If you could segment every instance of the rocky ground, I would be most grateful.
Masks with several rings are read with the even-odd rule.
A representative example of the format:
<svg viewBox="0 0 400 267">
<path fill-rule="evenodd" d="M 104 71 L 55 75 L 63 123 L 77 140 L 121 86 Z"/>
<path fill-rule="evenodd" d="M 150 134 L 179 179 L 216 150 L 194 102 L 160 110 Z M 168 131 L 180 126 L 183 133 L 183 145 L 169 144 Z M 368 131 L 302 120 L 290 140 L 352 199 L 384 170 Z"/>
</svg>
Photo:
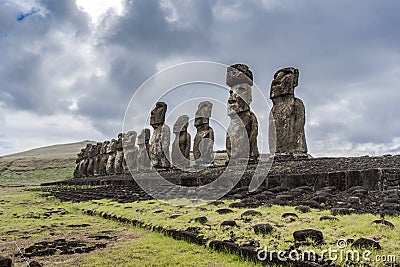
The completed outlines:
<svg viewBox="0 0 400 267">
<path fill-rule="evenodd" d="M 374 218 L 369 224 L 382 225 L 391 229 L 395 229 L 392 217 L 400 215 L 400 180 L 398 175 L 400 168 L 400 156 L 384 156 L 380 157 L 332 158 L 303 159 L 284 161 L 274 161 L 270 170 L 268 164 L 259 166 L 269 178 L 255 192 L 249 192 L 248 183 L 255 171 L 257 165 L 248 165 L 241 181 L 248 181 L 245 183 L 241 182 L 220 200 L 210 203 L 220 208 L 214 212 L 223 215 L 233 213 L 242 208 L 250 217 L 262 215 L 259 211 L 269 207 L 292 207 L 293 211 L 281 214 L 283 220 L 295 221 L 299 219 L 309 223 L 309 219 L 301 219 L 301 215 L 317 210 L 321 212 L 317 219 L 321 221 L 338 221 L 338 217 L 360 214 L 373 214 Z M 140 188 L 130 176 L 120 177 L 108 177 L 76 179 L 41 187 L 45 194 L 54 196 L 62 201 L 82 202 L 92 200 L 112 199 L 122 204 L 128 204 L 139 201 L 146 203 L 154 198 Z M 166 227 L 162 221 L 158 224 L 152 222 L 140 221 L 112 213 L 100 212 L 90 209 L 84 209 L 85 213 L 119 221 L 130 223 L 168 234 L 178 239 L 185 239 L 195 243 L 205 244 L 206 240 L 202 239 L 204 229 L 199 232 L 199 228 L 192 228 L 176 230 Z M 186 173 L 176 170 L 162 171 L 162 176 L 176 183 L 183 183 L 190 186 L 191 182 L 202 179 L 209 182 L 214 180 L 226 170 L 224 166 L 219 166 L 196 173 Z M 255 244 L 240 243 L 237 239 L 208 240 L 207 245 L 212 248 L 239 254 L 254 260 L 256 248 Z M 219 227 L 227 227 L 240 228 L 239 225 L 249 223 L 243 227 L 253 228 L 254 233 L 269 233 L 275 229 L 281 227 L 279 223 L 274 226 L 267 223 L 252 224 L 251 220 L 246 221 L 241 214 L 241 219 L 229 219 L 218 223 Z M 295 245 L 311 238 L 314 243 L 323 242 L 322 232 L 312 229 L 300 229 L 292 233 L 295 240 L 292 249 L 300 249 Z M 172 199 L 179 193 L 185 194 L 190 188 L 173 189 L 167 186 L 158 188 L 156 193 L 157 199 Z M 353 244 L 365 246 L 377 246 L 376 237 L 372 238 L 347 239 Z M 288 180 L 287 176 L 294 181 L 301 178 L 305 185 L 297 186 L 295 182 L 283 183 Z M 208 221 L 207 216 L 201 216 L 192 219 L 201 224 Z M 148 212 L 152 216 L 158 213 L 164 214 L 164 209 L 154 210 L 150 208 Z M 303 265 L 306 266 L 328 266 L 332 263 L 320 261 L 317 265 Z M 178 218 L 180 214 L 172 214 L 164 219 L 171 220 Z M 315 177 L 323 177 L 323 182 L 312 179 Z M 222 189 L 220 185 L 212 189 L 217 191 Z M 358 181 L 353 183 L 352 178 Z M 366 175 L 360 173 L 366 171 Z"/>
</svg>

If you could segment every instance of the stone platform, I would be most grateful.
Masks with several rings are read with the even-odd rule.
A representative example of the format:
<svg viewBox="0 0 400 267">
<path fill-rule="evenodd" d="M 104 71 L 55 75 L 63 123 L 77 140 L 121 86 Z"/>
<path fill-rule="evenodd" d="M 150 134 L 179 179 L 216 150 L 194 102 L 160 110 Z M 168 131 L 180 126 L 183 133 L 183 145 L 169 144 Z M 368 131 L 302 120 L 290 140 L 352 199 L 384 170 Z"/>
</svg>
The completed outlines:
<svg viewBox="0 0 400 267">
<path fill-rule="evenodd" d="M 239 205 L 245 207 L 256 207 L 262 205 L 280 205 L 303 206 L 331 210 L 333 214 L 366 213 L 378 213 L 383 216 L 390 215 L 400 215 L 400 155 L 395 156 L 303 159 L 285 161 L 275 161 L 270 169 L 266 166 L 248 165 L 244 175 L 232 190 L 223 197 L 223 199 L 240 200 Z M 44 190 L 64 201 L 85 201 L 95 199 L 109 198 L 121 202 L 129 202 L 141 200 L 148 200 L 154 197 L 158 199 L 168 199 L 175 198 L 178 193 L 184 195 L 191 191 L 191 187 L 210 183 L 220 176 L 225 170 L 226 166 L 219 166 L 192 173 L 175 170 L 163 171 L 159 173 L 167 180 L 175 184 L 183 185 L 177 190 L 167 186 L 162 186 L 151 192 L 151 196 L 140 187 L 130 175 L 125 175 L 72 179 L 59 182 L 42 184 Z M 249 185 L 256 168 L 262 172 L 265 171 L 266 178 L 259 188 L 253 192 L 249 192 Z M 134 174 L 136 178 L 148 177 L 144 172 Z M 226 185 L 218 183 L 214 190 L 220 190 Z"/>
<path fill-rule="evenodd" d="M 262 164 L 258 165 L 254 164 L 248 165 L 241 179 L 236 187 L 241 187 L 249 185 L 255 171 L 258 168 L 257 172 L 265 173 L 265 179 L 262 186 L 268 188 L 280 186 L 290 189 L 302 186 L 309 186 L 315 191 L 327 186 L 333 186 L 342 191 L 355 186 L 362 186 L 371 191 L 380 191 L 388 189 L 400 188 L 400 155 L 395 156 L 363 157 L 295 159 L 296 160 L 275 160 L 272 165 L 266 164 Z M 186 172 L 179 170 L 164 170 L 159 172 L 165 179 L 175 184 L 191 187 L 205 185 L 215 180 L 226 170 L 226 166 L 217 166 L 197 172 Z M 58 185 L 89 185 L 93 186 L 104 185 L 132 185 L 136 184 L 130 173 L 120 175 L 80 178 L 51 183 L 44 183 L 43 186 Z M 142 179 L 150 174 L 144 171 L 134 173 L 135 178 Z M 244 166 L 237 166 L 230 171 L 241 170 Z"/>
</svg>

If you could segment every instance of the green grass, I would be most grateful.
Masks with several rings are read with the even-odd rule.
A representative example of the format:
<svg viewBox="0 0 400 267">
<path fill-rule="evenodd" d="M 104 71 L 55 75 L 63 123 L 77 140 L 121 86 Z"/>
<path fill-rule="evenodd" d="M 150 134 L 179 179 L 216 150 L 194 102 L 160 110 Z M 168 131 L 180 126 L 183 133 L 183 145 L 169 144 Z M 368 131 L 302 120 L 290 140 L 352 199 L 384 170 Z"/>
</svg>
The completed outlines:
<svg viewBox="0 0 400 267">
<path fill-rule="evenodd" d="M 0 185 L 37 185 L 41 183 L 63 180 L 72 177 L 75 164 L 74 158 L 73 157 L 49 159 L 51 158 L 42 158 L 28 157 L 26 158 L 0 158 Z"/>
<path fill-rule="evenodd" d="M 257 266 L 252 263 L 244 261 L 237 256 L 211 250 L 198 245 L 190 244 L 184 241 L 179 241 L 163 235 L 129 225 L 123 224 L 97 217 L 85 215 L 80 211 L 81 205 L 74 203 L 62 203 L 51 197 L 42 197 L 40 192 L 36 190 L 24 190 L 20 188 L 0 188 L 0 255 L 7 256 L 17 252 L 15 245 L 9 242 L 15 241 L 22 248 L 26 248 L 37 242 L 44 241 L 50 241 L 62 238 L 69 240 L 77 240 L 87 242 L 107 242 L 106 248 L 82 254 L 45 256 L 34 258 L 45 266 L 183 266 Z M 116 240 L 106 241 L 95 241 L 89 237 L 93 235 L 106 235 L 115 236 Z M 45 217 L 46 213 L 57 210 L 64 211 L 60 213 L 54 213 L 49 217 Z M 90 224 L 86 227 L 68 227 L 76 224 Z M 27 266 L 21 262 L 19 266 Z"/>
<path fill-rule="evenodd" d="M 372 251 L 371 259 L 378 255 L 396 255 L 397 261 L 400 261 L 400 217 L 394 217 L 387 218 L 397 227 L 393 231 L 388 226 L 371 224 L 371 222 L 380 217 L 370 214 L 337 216 L 340 221 L 319 221 L 319 216 L 330 215 L 330 211 L 322 211 L 314 209 L 309 213 L 300 213 L 292 207 L 273 206 L 269 207 L 260 207 L 256 209 L 262 213 L 262 217 L 255 217 L 248 222 L 241 220 L 240 214 L 247 209 L 231 209 L 235 212 L 219 216 L 214 210 L 227 207 L 230 202 L 226 200 L 224 205 L 216 207 L 212 205 L 205 206 L 205 211 L 198 208 L 180 208 L 156 201 L 135 202 L 123 204 L 110 200 L 98 200 L 85 203 L 76 203 L 80 208 L 93 209 L 128 218 L 142 221 L 148 224 L 163 226 L 168 229 L 176 229 L 185 230 L 189 227 L 198 227 L 202 235 L 210 240 L 226 240 L 233 236 L 237 238 L 237 243 L 244 244 L 252 240 L 259 242 L 259 248 L 263 249 L 266 245 L 269 250 L 279 250 L 286 249 L 295 244 L 292 233 L 297 230 L 312 228 L 322 231 L 324 235 L 325 245 L 303 245 L 300 249 L 314 250 L 320 255 L 322 250 L 337 249 L 336 243 L 337 239 L 357 239 L 362 237 L 376 240 L 382 245 L 382 251 Z M 267 235 L 256 235 L 251 226 L 260 223 L 269 223 L 274 227 L 274 231 Z M 221 228 L 220 223 L 225 220 L 236 220 L 239 228 Z M 281 218 L 281 215 L 286 212 L 296 212 L 300 218 L 294 221 Z M 202 225 L 193 221 L 194 217 L 205 216 L 209 219 L 207 225 Z M 167 218 L 175 214 L 182 215 L 174 219 Z M 153 213 L 157 210 L 164 210 L 160 213 Z M 351 248 L 347 247 L 345 251 Z"/>
</svg>

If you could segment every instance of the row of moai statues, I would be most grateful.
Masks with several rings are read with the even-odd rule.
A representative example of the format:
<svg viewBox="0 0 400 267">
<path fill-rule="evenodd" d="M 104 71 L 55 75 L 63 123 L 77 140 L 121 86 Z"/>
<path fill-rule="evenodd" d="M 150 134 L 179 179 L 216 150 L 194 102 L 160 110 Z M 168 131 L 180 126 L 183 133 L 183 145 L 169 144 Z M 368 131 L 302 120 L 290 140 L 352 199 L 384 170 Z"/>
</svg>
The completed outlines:
<svg viewBox="0 0 400 267">
<path fill-rule="evenodd" d="M 171 168 L 170 160 L 172 160 L 172 166 L 182 169 L 190 167 L 191 136 L 187 131 L 189 120 L 189 116 L 183 115 L 178 118 L 173 128 L 175 139 L 172 145 L 172 150 L 171 157 L 169 157 L 170 135 L 170 130 L 169 126 L 165 124 L 165 116 L 167 109 L 166 103 L 162 102 L 157 102 L 156 107 L 151 111 L 150 124 L 153 128 L 153 133 L 150 138 L 150 129 L 144 128 L 138 137 L 136 131 L 130 131 L 126 134 L 120 133 L 118 139 L 114 139 L 95 144 L 89 144 L 78 154 L 74 175 L 75 178 L 125 174 L 129 173 L 129 168 L 131 171 L 140 170 L 148 170 L 153 167 L 159 169 L 161 168 L 166 169 Z M 204 101 L 199 104 L 195 116 L 195 125 L 197 131 L 194 141 L 193 153 L 196 165 L 208 166 L 213 164 L 214 156 L 213 157 L 214 132 L 209 124 L 212 108 L 212 103 L 208 101 Z M 138 147 L 136 145 L 136 138 Z"/>
<path fill-rule="evenodd" d="M 93 145 L 89 144 L 79 152 L 74 177 L 100 176 L 127 173 L 131 170 L 166 169 L 173 167 L 184 169 L 190 166 L 191 136 L 187 131 L 189 122 L 189 116 L 183 115 L 179 117 L 173 127 L 174 139 L 170 156 L 170 127 L 164 123 L 167 110 L 167 104 L 163 102 L 157 102 L 155 108 L 151 111 L 150 124 L 154 130 L 150 138 L 150 129 L 143 129 L 138 138 L 136 132 L 120 133 L 118 139 L 114 139 Z M 294 96 L 294 90 L 298 83 L 299 73 L 298 69 L 288 67 L 277 71 L 271 84 L 270 95 L 273 105 L 269 119 L 269 145 L 271 154 L 294 154 L 307 155 L 307 148 L 304 130 L 305 120 L 305 110 L 303 102 Z M 257 116 L 251 111 L 253 76 L 252 71 L 244 64 L 234 64 L 227 68 L 226 83 L 230 88 L 230 94 L 227 105 L 227 114 L 231 118 L 226 137 L 226 148 L 228 156 L 227 163 L 232 159 L 238 160 L 243 159 L 250 163 L 258 163 L 259 153 L 257 144 L 258 128 Z M 213 103 L 204 100 L 198 106 L 195 116 L 194 125 L 197 131 L 193 143 L 194 165 L 207 166 L 213 165 L 214 159 L 213 147 L 214 143 L 214 132 L 210 124 Z M 138 147 L 135 146 L 136 138 Z"/>
</svg>

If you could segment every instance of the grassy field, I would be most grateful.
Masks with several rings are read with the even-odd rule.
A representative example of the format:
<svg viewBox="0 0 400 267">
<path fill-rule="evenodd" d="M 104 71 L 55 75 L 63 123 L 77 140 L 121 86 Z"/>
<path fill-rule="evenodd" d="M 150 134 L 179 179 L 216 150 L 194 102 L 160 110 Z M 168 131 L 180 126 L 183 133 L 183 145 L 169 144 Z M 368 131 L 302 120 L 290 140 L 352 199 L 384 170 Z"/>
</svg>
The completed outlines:
<svg viewBox="0 0 400 267">
<path fill-rule="evenodd" d="M 94 209 L 99 212 L 104 212 L 127 218 L 139 220 L 149 224 L 162 226 L 169 229 L 185 230 L 190 227 L 196 227 L 203 236 L 211 240 L 227 240 L 234 237 L 239 244 L 244 244 L 254 241 L 259 244 L 260 249 L 267 247 L 269 251 L 278 251 L 295 245 L 292 232 L 310 228 L 322 231 L 325 243 L 321 245 L 312 242 L 299 246 L 299 250 L 313 250 L 320 255 L 323 250 L 338 249 L 336 242 L 340 239 L 351 239 L 356 240 L 361 237 L 377 240 L 382 247 L 382 251 L 370 249 L 372 253 L 370 256 L 373 266 L 384 266 L 374 260 L 381 256 L 394 255 L 399 263 L 400 257 L 400 217 L 390 217 L 386 218 L 396 226 L 393 230 L 384 225 L 370 224 L 374 220 L 379 219 L 379 216 L 370 214 L 358 215 L 357 214 L 338 216 L 339 221 L 319 221 L 320 216 L 330 215 L 330 211 L 313 209 L 307 213 L 296 211 L 294 207 L 273 206 L 269 207 L 265 206 L 253 209 L 260 212 L 262 216 L 251 217 L 243 219 L 240 214 L 248 209 L 231 208 L 235 212 L 222 215 L 214 212 L 218 209 L 225 208 L 233 201 L 223 201 L 226 203 L 216 206 L 210 205 L 200 208 L 188 207 L 184 208 L 172 206 L 158 201 L 145 201 L 123 204 L 110 200 L 101 200 L 84 203 L 78 203 L 77 207 Z M 272 224 L 274 229 L 271 234 L 261 235 L 253 233 L 252 225 L 266 223 Z M 219 225 L 226 220 L 235 220 L 239 227 L 226 228 Z M 200 216 L 207 216 L 208 222 L 203 225 L 192 220 Z M 281 215 L 288 212 L 297 214 L 299 219 L 282 218 Z M 343 251 L 351 250 L 350 243 Z M 171 220 L 170 215 L 180 215 Z M 345 265 L 338 257 L 337 263 Z M 361 256 L 365 249 L 359 249 Z"/>
<path fill-rule="evenodd" d="M 36 185 L 42 183 L 72 178 L 76 154 L 86 143 L 77 143 L 69 145 L 48 147 L 0 158 L 0 255 L 10 255 L 18 252 L 16 244 L 22 248 L 26 248 L 36 243 L 45 241 L 50 242 L 61 239 L 79 241 L 89 245 L 106 244 L 106 248 L 99 248 L 89 253 L 65 255 L 59 252 L 50 256 L 39 256 L 32 258 L 48 266 L 255 266 L 254 264 L 240 260 L 238 256 L 216 252 L 200 246 L 177 240 L 146 230 L 97 217 L 84 215 L 82 209 L 89 209 L 112 214 L 131 219 L 136 219 L 155 226 L 162 226 L 166 228 L 184 230 L 193 226 L 208 240 L 225 240 L 233 238 L 240 244 L 255 242 L 262 250 L 266 245 L 269 251 L 285 249 L 295 245 L 292 235 L 293 231 L 311 228 L 322 231 L 325 241 L 321 246 L 312 242 L 298 246 L 300 250 L 314 250 L 318 253 L 329 248 L 337 249 L 336 243 L 338 239 L 356 239 L 363 237 L 376 240 L 382 245 L 382 250 L 372 250 L 371 258 L 373 266 L 385 266 L 373 260 L 378 256 L 394 256 L 400 262 L 400 217 L 386 217 L 396 226 L 393 230 L 384 225 L 370 224 L 379 217 L 371 214 L 338 216 L 338 221 L 319 221 L 320 216 L 328 215 L 329 211 L 313 209 L 308 214 L 295 211 L 294 207 L 268 206 L 256 208 L 263 215 L 244 219 L 240 216 L 245 209 L 232 208 L 233 212 L 223 215 L 216 213 L 216 209 L 227 208 L 231 201 L 225 201 L 220 206 L 209 205 L 199 208 L 180 208 L 156 201 L 146 201 L 123 204 L 110 200 L 100 200 L 77 203 L 62 203 L 51 197 L 44 197 L 38 187 L 28 191 L 22 188 L 10 187 L 10 185 Z M 251 226 L 260 223 L 270 223 L 274 229 L 272 233 L 263 235 L 256 235 Z M 226 220 L 235 220 L 239 227 L 228 228 L 220 227 L 221 222 Z M 284 212 L 294 212 L 298 214 L 298 219 L 280 217 Z M 203 225 L 192 220 L 200 216 L 207 216 L 208 222 Z M 216 162 L 223 164 L 226 154 L 219 154 Z M 105 239 L 95 240 L 96 235 L 105 236 Z M 26 266 L 22 260 L 19 266 Z M 336 263 L 345 264 L 338 259 Z"/>
<path fill-rule="evenodd" d="M 44 182 L 49 182 L 63 180 L 72 177 L 75 164 L 75 160 L 71 157 L 59 158 L 44 158 L 27 157 L 23 158 L 0 158 L 0 185 L 37 185 Z"/>
<path fill-rule="evenodd" d="M 33 244 L 44 241 L 49 242 L 62 239 L 82 242 L 90 245 L 102 243 L 107 246 L 89 253 L 66 255 L 59 253 L 48 256 L 41 256 L 30 258 L 41 263 L 45 266 L 193 266 L 256 266 L 252 263 L 246 262 L 233 255 L 213 251 L 200 246 L 177 240 L 152 232 L 129 225 L 115 222 L 96 217 L 85 215 L 81 212 L 80 205 L 72 203 L 61 203 L 53 198 L 42 197 L 40 192 L 23 190 L 22 188 L 0 188 L 0 255 L 7 256 L 18 252 L 16 244 L 21 248 L 27 248 Z M 15 266 L 26 266 L 26 262 L 21 261 Z M 95 236 L 104 238 L 100 240 L 96 240 Z"/>
<path fill-rule="evenodd" d="M 78 142 L 76 143 L 57 145 L 34 149 L 27 151 L 0 157 L 0 185 L 37 185 L 44 182 L 50 182 L 64 180 L 73 176 L 73 172 L 75 165 L 76 154 L 89 143 L 94 143 L 92 142 Z"/>
</svg>

